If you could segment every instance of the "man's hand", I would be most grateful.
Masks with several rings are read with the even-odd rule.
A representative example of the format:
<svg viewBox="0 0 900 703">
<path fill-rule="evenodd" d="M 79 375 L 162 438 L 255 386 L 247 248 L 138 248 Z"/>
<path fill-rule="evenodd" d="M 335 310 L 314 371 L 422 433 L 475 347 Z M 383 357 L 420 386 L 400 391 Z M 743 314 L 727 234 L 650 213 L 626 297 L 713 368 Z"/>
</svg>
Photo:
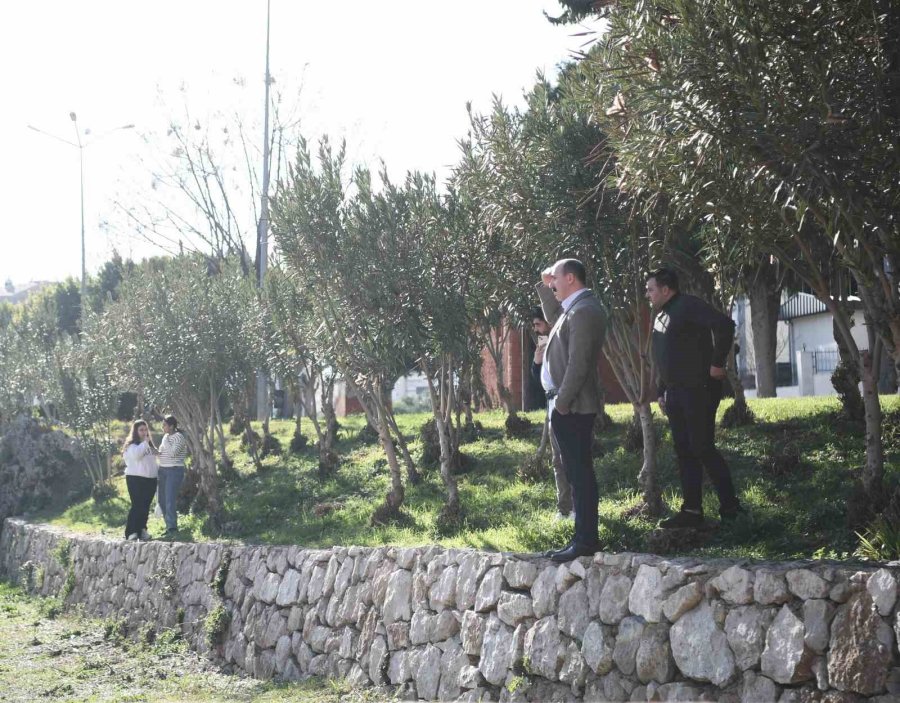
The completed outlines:
<svg viewBox="0 0 900 703">
<path fill-rule="evenodd" d="M 558 414 L 562 415 L 564 416 L 569 414 L 569 410 L 568 409 L 564 410 L 558 407 L 559 406 L 554 406 L 554 408 Z"/>
<path fill-rule="evenodd" d="M 550 287 L 553 280 L 552 272 L 553 268 L 552 265 L 541 272 L 542 283 L 543 282 L 545 286 Z"/>
<path fill-rule="evenodd" d="M 660 409 L 663 414 L 664 415 L 668 414 L 667 413 L 666 409 L 665 396 L 660 396 L 658 399 L 658 404 Z"/>
<path fill-rule="evenodd" d="M 548 337 L 542 335 L 538 337 L 537 345 L 535 350 L 534 357 L 534 364 L 542 364 L 544 359 L 545 352 L 547 345 L 548 341 Z"/>
<path fill-rule="evenodd" d="M 724 380 L 726 377 L 726 372 L 724 368 L 715 366 L 710 366 L 710 377 L 717 380 Z"/>
</svg>

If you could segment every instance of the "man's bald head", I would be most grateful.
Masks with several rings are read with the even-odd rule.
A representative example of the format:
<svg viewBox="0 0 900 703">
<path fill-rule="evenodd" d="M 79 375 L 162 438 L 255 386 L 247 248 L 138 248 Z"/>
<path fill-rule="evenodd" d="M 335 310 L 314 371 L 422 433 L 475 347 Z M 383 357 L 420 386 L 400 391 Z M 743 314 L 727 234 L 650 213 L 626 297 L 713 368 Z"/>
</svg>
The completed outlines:
<svg viewBox="0 0 900 703">
<path fill-rule="evenodd" d="M 586 271 L 584 266 L 579 260 L 572 258 L 558 260 L 551 269 L 551 282 L 550 287 L 554 292 L 556 298 L 561 302 L 572 294 L 585 287 L 586 283 Z"/>
</svg>

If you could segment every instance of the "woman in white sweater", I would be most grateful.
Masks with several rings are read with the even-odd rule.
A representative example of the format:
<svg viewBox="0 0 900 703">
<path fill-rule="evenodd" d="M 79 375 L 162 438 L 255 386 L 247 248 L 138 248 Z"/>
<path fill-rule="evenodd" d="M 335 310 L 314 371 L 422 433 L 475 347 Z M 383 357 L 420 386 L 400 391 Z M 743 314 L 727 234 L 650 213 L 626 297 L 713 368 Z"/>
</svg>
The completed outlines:
<svg viewBox="0 0 900 703">
<path fill-rule="evenodd" d="M 157 459 L 158 452 L 153 443 L 147 423 L 143 420 L 138 420 L 133 423 L 130 435 L 124 446 L 123 455 L 126 466 L 125 474 L 131 505 L 125 530 L 126 540 L 149 540 L 150 536 L 146 529 L 150 506 L 153 497 L 156 491 L 158 474 Z"/>
</svg>

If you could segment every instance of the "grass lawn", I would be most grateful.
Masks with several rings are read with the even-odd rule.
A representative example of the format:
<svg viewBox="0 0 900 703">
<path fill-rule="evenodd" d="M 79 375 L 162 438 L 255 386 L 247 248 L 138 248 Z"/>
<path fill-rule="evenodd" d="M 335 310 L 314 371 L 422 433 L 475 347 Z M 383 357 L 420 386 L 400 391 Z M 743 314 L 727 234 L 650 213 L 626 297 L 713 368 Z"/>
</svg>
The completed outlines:
<svg viewBox="0 0 900 703">
<path fill-rule="evenodd" d="M 312 446 L 302 454 L 266 458 L 264 471 L 256 473 L 235 437 L 228 440 L 238 475 L 222 483 L 227 531 L 223 538 L 246 543 L 287 543 L 308 546 L 440 543 L 449 546 L 515 551 L 539 551 L 567 542 L 572 523 L 557 521 L 552 476 L 539 483 L 522 482 L 516 470 L 537 447 L 539 427 L 528 440 L 508 440 L 503 437 L 503 413 L 491 412 L 478 415 L 486 430 L 481 438 L 462 447 L 474 462 L 459 478 L 465 525 L 454 534 L 441 534 L 435 524 L 442 504 L 442 487 L 437 469 L 427 469 L 422 484 L 407 487 L 404 516 L 397 524 L 371 528 L 368 518 L 387 490 L 388 478 L 381 448 L 358 440 L 357 433 L 364 423 L 361 417 L 344 418 L 338 450 L 343 460 L 336 474 L 323 480 L 318 474 L 316 453 Z M 857 537 L 847 528 L 846 501 L 864 459 L 863 427 L 838 420 L 836 398 L 750 400 L 758 422 L 750 427 L 718 430 L 718 443 L 731 466 L 739 493 L 750 514 L 748 518 L 714 531 L 707 542 L 689 552 L 697 555 L 786 559 L 799 557 L 846 558 L 857 548 Z M 621 446 L 632 410 L 628 405 L 607 408 L 615 423 L 601 438 L 603 452 L 594 459 L 600 488 L 601 540 L 609 551 L 641 551 L 655 523 L 632 513 L 640 498 L 636 478 L 642 458 Z M 100 506 L 89 500 L 31 517 L 79 531 L 121 535 L 128 506 L 123 479 L 116 479 L 120 496 Z M 677 510 L 680 498 L 673 451 L 665 420 L 658 416 L 660 477 L 669 509 Z M 885 431 L 886 475 L 889 484 L 900 480 L 900 448 L 897 444 L 900 403 L 894 396 L 882 398 L 892 428 Z M 417 433 L 427 414 L 398 415 L 399 426 L 410 440 L 414 459 L 422 453 Z M 202 529 L 203 515 L 181 517 L 182 540 L 212 539 Z M 294 421 L 274 421 L 273 430 L 287 452 Z M 706 491 L 705 508 L 709 516 L 717 515 L 717 501 L 711 490 Z M 162 534 L 162 520 L 153 518 L 150 533 Z M 527 415 L 538 424 L 543 416 L 538 411 Z"/>
<path fill-rule="evenodd" d="M 298 683 L 273 683 L 224 674 L 208 661 L 190 651 L 174 631 L 160 632 L 153 641 L 132 641 L 119 636 L 113 622 L 90 619 L 71 609 L 62 612 L 56 600 L 29 597 L 17 588 L 0 581 L 0 699 L 10 702 L 45 699 L 57 701 L 245 701 L 305 703 L 383 703 L 391 699 L 372 690 L 352 690 L 344 683 L 313 679 Z"/>
</svg>

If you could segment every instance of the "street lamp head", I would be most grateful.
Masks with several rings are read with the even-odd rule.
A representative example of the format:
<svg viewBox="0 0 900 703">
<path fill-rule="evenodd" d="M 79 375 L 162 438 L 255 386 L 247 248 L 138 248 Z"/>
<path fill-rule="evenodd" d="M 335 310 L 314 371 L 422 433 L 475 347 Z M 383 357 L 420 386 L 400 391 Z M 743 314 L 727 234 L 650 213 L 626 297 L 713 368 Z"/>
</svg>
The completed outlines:
<svg viewBox="0 0 900 703">
<path fill-rule="evenodd" d="M 76 119 L 76 114 L 75 112 L 71 112 L 69 113 L 70 119 L 74 122 L 75 122 L 77 118 Z"/>
</svg>

